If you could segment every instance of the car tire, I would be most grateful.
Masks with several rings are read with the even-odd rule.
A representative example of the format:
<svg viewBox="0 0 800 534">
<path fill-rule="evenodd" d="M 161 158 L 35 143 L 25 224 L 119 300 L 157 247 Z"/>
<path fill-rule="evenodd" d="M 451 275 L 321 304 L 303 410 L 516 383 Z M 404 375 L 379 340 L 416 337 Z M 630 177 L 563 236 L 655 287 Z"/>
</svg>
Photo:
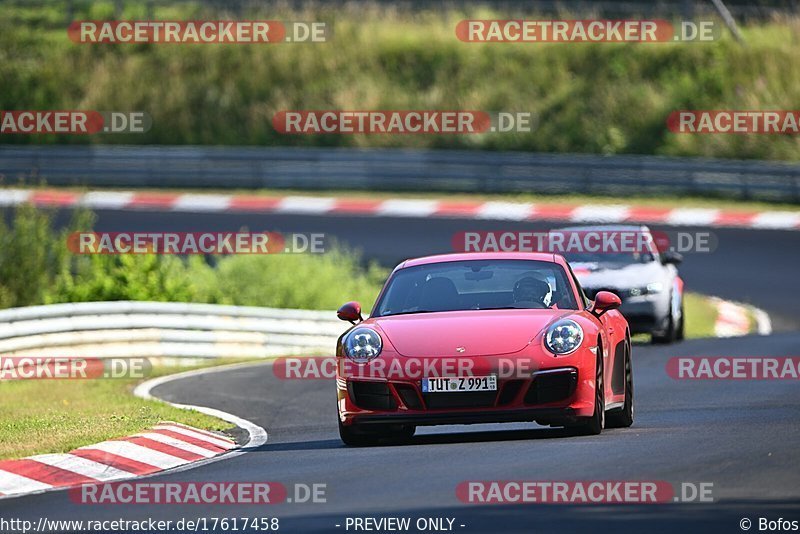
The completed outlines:
<svg viewBox="0 0 800 534">
<path fill-rule="evenodd" d="M 602 347 L 598 346 L 598 351 L 596 367 L 595 394 L 595 398 L 593 415 L 585 419 L 578 424 L 567 427 L 568 432 L 574 435 L 597 435 L 601 433 L 605 425 L 605 401 L 603 369 L 603 358 Z"/>
<path fill-rule="evenodd" d="M 340 438 L 345 445 L 356 447 L 376 446 L 382 443 L 396 444 L 405 442 L 412 438 L 416 430 L 416 426 L 412 425 L 404 425 L 400 428 L 384 429 L 381 428 L 366 430 L 360 427 L 356 424 L 352 424 L 348 426 L 343 425 L 339 418 L 338 425 Z"/>
<path fill-rule="evenodd" d="M 679 333 L 678 326 L 673 316 L 671 311 L 670 311 L 666 328 L 663 332 L 652 332 L 652 344 L 669 344 L 675 342 L 678 338 Z"/>
<path fill-rule="evenodd" d="M 628 340 L 625 347 L 625 397 L 624 404 L 622 408 L 608 413 L 606 417 L 606 428 L 626 428 L 632 426 L 634 419 L 634 394 L 631 349 L 630 341 Z"/>
</svg>

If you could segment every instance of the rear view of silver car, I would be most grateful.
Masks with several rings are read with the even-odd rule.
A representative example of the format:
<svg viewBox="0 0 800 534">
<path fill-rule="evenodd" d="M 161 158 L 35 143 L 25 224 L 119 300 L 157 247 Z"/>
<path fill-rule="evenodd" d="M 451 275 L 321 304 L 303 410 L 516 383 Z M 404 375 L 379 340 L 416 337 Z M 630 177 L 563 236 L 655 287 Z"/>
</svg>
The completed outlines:
<svg viewBox="0 0 800 534">
<path fill-rule="evenodd" d="M 592 300 L 598 291 L 610 291 L 618 295 L 622 301 L 621 311 L 630 324 L 633 333 L 650 333 L 654 343 L 669 343 L 684 339 L 684 319 L 683 282 L 679 275 L 677 266 L 682 260 L 682 255 L 668 250 L 660 252 L 651 231 L 647 226 L 621 225 L 572 227 L 554 230 L 566 234 L 583 234 L 598 233 L 608 242 L 615 243 L 620 241 L 620 236 L 634 236 L 637 244 L 632 250 L 616 251 L 612 246 L 590 251 L 585 249 L 577 251 L 565 250 L 564 255 L 569 262 L 587 297 Z"/>
</svg>

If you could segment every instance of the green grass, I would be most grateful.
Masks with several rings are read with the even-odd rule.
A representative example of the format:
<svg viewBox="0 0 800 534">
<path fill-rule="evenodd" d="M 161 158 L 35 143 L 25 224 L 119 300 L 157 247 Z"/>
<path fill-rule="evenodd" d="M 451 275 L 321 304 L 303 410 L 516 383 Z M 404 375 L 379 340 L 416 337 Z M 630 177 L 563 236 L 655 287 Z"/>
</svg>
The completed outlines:
<svg viewBox="0 0 800 534">
<path fill-rule="evenodd" d="M 685 321 L 685 335 L 687 339 L 715 337 L 714 327 L 717 316 L 717 310 L 713 303 L 711 303 L 707 297 L 691 292 L 685 293 L 684 307 L 684 311 L 686 315 Z"/>
<path fill-rule="evenodd" d="M 5 5 L 0 15 L 0 109 L 82 109 L 147 111 L 153 119 L 153 128 L 143 135 L 52 136 L 6 136 L 7 143 L 110 143 L 431 147 L 615 154 L 629 153 L 785 160 L 800 160 L 800 136 L 750 135 L 676 135 L 665 128 L 666 115 L 677 109 L 795 109 L 800 97 L 800 19 L 780 19 L 743 26 L 746 47 L 734 42 L 726 32 L 718 43 L 540 44 L 464 43 L 455 38 L 454 25 L 463 18 L 508 18 L 487 10 L 404 12 L 377 6 L 293 12 L 272 6 L 269 12 L 240 13 L 241 18 L 260 16 L 288 20 L 322 20 L 332 25 L 334 41 L 322 44 L 234 45 L 79 45 L 67 40 L 63 11 Z M 271 128 L 272 115 L 286 109 L 471 109 L 491 111 L 533 111 L 539 125 L 530 133 L 453 136 L 418 135 L 326 136 L 283 136 Z M 214 18 L 220 15 L 189 2 L 177 7 L 155 9 L 156 19 Z M 75 18 L 114 19 L 113 2 L 95 2 L 89 12 L 75 12 Z M 122 18 L 144 18 L 146 6 L 128 5 Z"/>
<path fill-rule="evenodd" d="M 198 412 L 180 409 L 161 402 L 144 400 L 133 396 L 132 391 L 139 379 L 96 379 L 91 380 L 30 380 L 0 381 L 0 459 L 16 458 L 37 454 L 67 452 L 78 447 L 143 431 L 162 421 L 173 421 L 208 430 L 225 431 L 234 425 Z M 168 374 L 176 369 L 163 367 L 154 369 L 153 376 Z M 231 360 L 210 362 L 198 367 L 231 362 Z"/>
</svg>

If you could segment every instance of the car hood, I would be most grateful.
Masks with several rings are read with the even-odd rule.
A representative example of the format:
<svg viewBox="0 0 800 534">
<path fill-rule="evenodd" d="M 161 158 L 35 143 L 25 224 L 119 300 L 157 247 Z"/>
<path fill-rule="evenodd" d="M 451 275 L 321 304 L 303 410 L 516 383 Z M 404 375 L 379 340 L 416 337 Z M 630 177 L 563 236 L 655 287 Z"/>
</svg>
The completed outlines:
<svg viewBox="0 0 800 534">
<path fill-rule="evenodd" d="M 607 288 L 618 288 L 622 289 L 643 286 L 655 281 L 661 281 L 664 277 L 664 268 L 656 261 L 642 264 L 631 264 L 627 265 L 595 263 L 571 263 L 572 268 L 581 285 L 586 289 Z"/>
<path fill-rule="evenodd" d="M 411 357 L 467 357 L 508 354 L 520 351 L 533 341 L 536 336 L 553 321 L 576 312 L 572 310 L 469 310 L 463 311 L 440 312 L 373 318 L 368 320 L 381 331 L 400 355 Z M 457 347 L 462 347 L 464 351 L 458 352 Z"/>
</svg>

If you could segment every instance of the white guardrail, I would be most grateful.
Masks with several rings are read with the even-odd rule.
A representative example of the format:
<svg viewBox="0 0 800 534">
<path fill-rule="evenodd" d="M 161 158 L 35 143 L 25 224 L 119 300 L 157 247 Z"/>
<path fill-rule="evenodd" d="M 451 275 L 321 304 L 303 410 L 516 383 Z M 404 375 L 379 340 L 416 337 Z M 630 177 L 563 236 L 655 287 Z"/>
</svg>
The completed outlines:
<svg viewBox="0 0 800 534">
<path fill-rule="evenodd" d="M 269 357 L 292 354 L 332 355 L 338 337 L 349 325 L 337 319 L 335 312 L 203 304 L 156 302 L 115 301 L 59 304 L 8 309 L 0 311 L 0 356 L 29 356 L 56 355 L 60 357 L 84 357 L 88 358 L 131 357 L 166 358 Z"/>
</svg>

